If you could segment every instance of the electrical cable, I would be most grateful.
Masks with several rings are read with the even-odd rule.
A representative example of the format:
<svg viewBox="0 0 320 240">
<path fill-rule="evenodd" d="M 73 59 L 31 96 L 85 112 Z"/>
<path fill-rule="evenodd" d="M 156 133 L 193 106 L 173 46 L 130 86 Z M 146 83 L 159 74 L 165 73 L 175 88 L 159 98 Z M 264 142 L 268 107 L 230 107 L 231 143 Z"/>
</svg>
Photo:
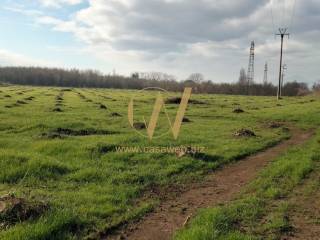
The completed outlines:
<svg viewBox="0 0 320 240">
<path fill-rule="evenodd" d="M 272 22 L 273 32 L 275 35 L 276 31 L 274 18 L 273 7 L 273 1 L 271 0 L 270 3 L 270 7 Z"/>
<path fill-rule="evenodd" d="M 292 15 L 291 16 L 289 28 L 292 33 L 291 29 L 293 28 L 293 25 L 294 21 L 293 21 L 295 17 L 296 6 L 297 0 L 292 0 L 294 1 L 292 11 Z"/>
</svg>

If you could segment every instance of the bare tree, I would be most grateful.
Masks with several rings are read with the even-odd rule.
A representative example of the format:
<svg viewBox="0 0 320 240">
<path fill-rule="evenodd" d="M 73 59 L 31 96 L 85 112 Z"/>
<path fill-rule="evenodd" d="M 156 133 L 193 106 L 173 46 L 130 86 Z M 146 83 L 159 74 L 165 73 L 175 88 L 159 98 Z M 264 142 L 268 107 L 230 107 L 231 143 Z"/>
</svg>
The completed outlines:
<svg viewBox="0 0 320 240">
<path fill-rule="evenodd" d="M 140 78 L 140 74 L 137 72 L 135 72 L 131 74 L 131 78 L 134 79 L 139 79 Z"/>
<path fill-rule="evenodd" d="M 200 83 L 204 81 L 204 77 L 203 74 L 199 73 L 192 73 L 188 78 L 187 80 L 192 81 L 199 84 Z"/>
<path fill-rule="evenodd" d="M 181 92 L 186 87 L 192 87 L 194 93 L 230 94 L 237 95 L 243 95 L 247 94 L 247 88 L 246 84 L 242 85 L 245 81 L 245 71 L 241 69 L 239 81 L 235 83 L 215 83 L 211 81 L 203 81 L 203 75 L 196 73 L 191 75 L 187 81 L 182 82 L 176 81 L 175 77 L 169 74 L 159 72 L 135 73 L 129 77 L 118 75 L 105 75 L 98 71 L 88 70 L 83 71 L 75 69 L 68 70 L 55 68 L 23 67 L 0 67 L 0 83 L 25 85 L 44 86 L 77 87 L 111 88 L 124 89 L 141 89 L 151 87 L 157 87 L 172 91 Z M 305 95 L 309 93 L 308 85 L 297 82 L 289 82 L 284 85 L 283 91 L 284 95 L 289 96 Z M 272 83 L 264 84 L 257 83 L 250 86 L 250 94 L 255 95 L 273 96 L 277 89 Z M 312 89 L 320 91 L 320 82 L 317 82 Z"/>
<path fill-rule="evenodd" d="M 315 92 L 320 92 L 320 80 L 319 80 L 313 84 L 312 90 Z"/>
<path fill-rule="evenodd" d="M 246 72 L 244 68 L 241 68 L 240 73 L 239 79 L 238 81 L 239 85 L 247 85 L 247 79 Z"/>
</svg>

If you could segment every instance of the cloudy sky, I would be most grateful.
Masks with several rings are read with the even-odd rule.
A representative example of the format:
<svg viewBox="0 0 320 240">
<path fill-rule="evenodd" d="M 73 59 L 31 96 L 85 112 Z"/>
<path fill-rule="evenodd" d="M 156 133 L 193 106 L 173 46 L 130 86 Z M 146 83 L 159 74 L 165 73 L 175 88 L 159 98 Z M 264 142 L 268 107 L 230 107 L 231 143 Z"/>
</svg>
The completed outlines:
<svg viewBox="0 0 320 240">
<path fill-rule="evenodd" d="M 0 65 L 23 65 L 89 69 L 96 69 L 108 74 L 115 69 L 119 73 L 128 75 L 135 71 L 161 71 L 175 75 L 179 79 L 184 79 L 194 72 L 202 72 L 206 78 L 216 82 L 232 82 L 237 80 L 241 66 L 247 69 L 250 43 L 252 39 L 256 42 L 255 80 L 260 83 L 263 77 L 264 63 L 269 62 L 269 80 L 276 82 L 278 67 L 280 42 L 279 38 L 275 38 L 274 33 L 279 26 L 288 27 L 291 34 L 290 39 L 285 41 L 286 52 L 285 61 L 288 66 L 287 81 L 297 80 L 311 83 L 320 79 L 319 72 L 320 48 L 320 0 L 123 0 L 2 0 L 0 8 L 1 35 L 0 40 Z"/>
</svg>

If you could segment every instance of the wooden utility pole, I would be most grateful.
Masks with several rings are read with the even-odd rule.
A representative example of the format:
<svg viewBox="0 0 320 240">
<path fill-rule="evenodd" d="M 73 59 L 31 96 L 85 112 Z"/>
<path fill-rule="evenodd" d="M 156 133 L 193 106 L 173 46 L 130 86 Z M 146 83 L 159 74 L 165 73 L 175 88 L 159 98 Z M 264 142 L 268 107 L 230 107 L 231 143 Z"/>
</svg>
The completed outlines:
<svg viewBox="0 0 320 240">
<path fill-rule="evenodd" d="M 282 91 L 284 83 L 284 80 L 285 72 L 287 69 L 287 65 L 285 64 L 283 64 L 282 71 L 281 82 L 281 86 L 280 97 L 282 97 L 283 91 Z"/>
<path fill-rule="evenodd" d="M 279 28 L 279 33 L 275 35 L 280 36 L 281 36 L 281 46 L 280 61 L 279 78 L 279 82 L 277 95 L 277 99 L 280 100 L 281 98 L 281 90 L 282 70 L 283 54 L 283 46 L 284 36 L 288 36 L 288 38 L 290 34 L 286 31 L 289 29 L 285 28 Z"/>
</svg>

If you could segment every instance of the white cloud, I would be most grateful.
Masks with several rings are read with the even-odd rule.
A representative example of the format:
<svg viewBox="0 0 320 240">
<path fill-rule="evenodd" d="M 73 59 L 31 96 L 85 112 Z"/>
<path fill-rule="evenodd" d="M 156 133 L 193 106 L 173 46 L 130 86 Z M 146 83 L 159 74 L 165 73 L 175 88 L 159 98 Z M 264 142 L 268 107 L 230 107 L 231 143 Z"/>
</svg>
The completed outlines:
<svg viewBox="0 0 320 240">
<path fill-rule="evenodd" d="M 77 40 L 86 44 L 86 52 L 106 63 L 111 68 L 115 67 L 126 74 L 137 70 L 159 70 L 177 74 L 181 78 L 185 77 L 192 71 L 202 71 L 208 78 L 219 81 L 232 81 L 237 80 L 240 67 L 246 67 L 251 39 L 256 41 L 256 70 L 258 80 L 263 74 L 263 67 L 266 60 L 274 62 L 275 67 L 278 63 L 279 47 L 279 39 L 274 38 L 274 31 L 271 20 L 273 15 L 275 26 L 281 25 L 284 20 L 290 26 L 292 16 L 296 16 L 295 26 L 292 39 L 285 41 L 286 49 L 285 57 L 293 71 L 297 69 L 295 59 L 304 55 L 309 56 L 318 52 L 315 47 L 320 36 L 318 26 L 320 7 L 320 1 L 314 0 L 296 1 L 298 2 L 296 15 L 292 15 L 293 0 L 285 0 L 285 15 L 283 15 L 283 5 L 277 7 L 278 1 L 274 0 L 240 0 L 236 1 L 215 0 L 88 0 L 88 6 L 63 18 L 51 17 L 49 13 L 33 16 L 36 22 L 51 27 L 53 31 L 68 32 L 73 34 Z M 79 4 L 82 0 L 41 0 L 42 4 L 46 6 L 57 7 L 64 5 Z M 301 80 L 308 80 L 306 72 L 295 72 L 294 76 L 301 76 Z M 317 73 L 313 71 L 309 78 L 315 78 Z M 307 61 L 305 65 L 316 64 Z"/>
<path fill-rule="evenodd" d="M 12 65 L 19 66 L 53 66 L 57 64 L 58 63 L 51 62 L 41 59 L 37 59 L 30 57 L 17 53 L 9 51 L 4 49 L 0 49 L 0 64 L 3 66 L 8 66 Z"/>
<path fill-rule="evenodd" d="M 24 15 L 34 17 L 39 16 L 44 14 L 42 12 L 38 10 L 34 10 L 26 9 L 22 6 L 20 5 L 16 5 L 18 6 L 4 6 L 3 9 L 6 10 L 13 12 L 19 13 Z"/>
<path fill-rule="evenodd" d="M 63 6 L 64 5 L 75 5 L 79 4 L 83 2 L 83 0 L 39 0 L 40 4 L 41 4 L 46 7 L 51 7 L 58 8 Z"/>
</svg>

